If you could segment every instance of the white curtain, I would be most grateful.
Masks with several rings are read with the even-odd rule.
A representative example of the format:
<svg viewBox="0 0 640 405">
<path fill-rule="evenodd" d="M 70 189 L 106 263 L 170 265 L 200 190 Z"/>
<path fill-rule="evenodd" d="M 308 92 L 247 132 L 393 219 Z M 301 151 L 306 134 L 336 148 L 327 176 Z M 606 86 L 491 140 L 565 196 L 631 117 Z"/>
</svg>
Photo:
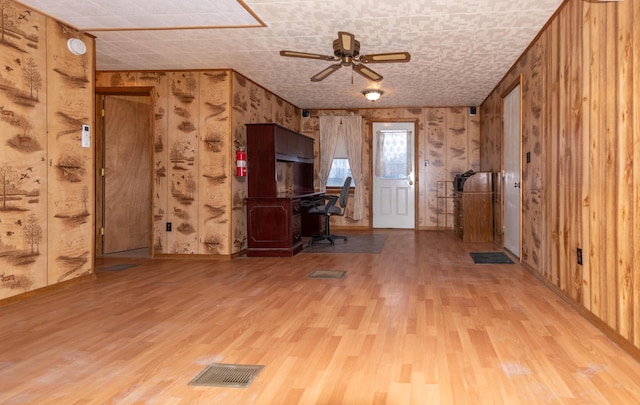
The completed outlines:
<svg viewBox="0 0 640 405">
<path fill-rule="evenodd" d="M 320 189 L 326 189 L 326 184 L 334 157 L 338 134 L 343 133 L 346 139 L 349 164 L 355 185 L 352 220 L 359 220 L 363 217 L 364 197 L 363 186 L 364 180 L 362 174 L 362 116 L 351 115 L 349 116 L 319 116 L 320 144 L 321 151 L 320 156 L 319 179 Z"/>
<path fill-rule="evenodd" d="M 320 162 L 318 174 L 319 178 L 319 186 L 320 190 L 325 190 L 327 181 L 331 167 L 338 135 L 338 131 L 343 117 L 329 116 L 323 115 L 319 117 L 320 145 Z"/>
<path fill-rule="evenodd" d="M 364 181 L 362 173 L 362 117 L 357 115 L 350 116 L 342 117 L 342 121 L 344 126 L 344 132 L 346 139 L 349 164 L 355 185 L 352 220 L 359 220 L 363 217 L 364 204 L 363 187 Z"/>
<path fill-rule="evenodd" d="M 377 152 L 374 164 L 374 173 L 376 177 L 392 177 L 397 178 L 409 176 L 413 169 L 413 160 L 412 162 L 413 150 L 412 131 L 400 130 L 383 130 L 376 132 L 376 148 Z"/>
</svg>

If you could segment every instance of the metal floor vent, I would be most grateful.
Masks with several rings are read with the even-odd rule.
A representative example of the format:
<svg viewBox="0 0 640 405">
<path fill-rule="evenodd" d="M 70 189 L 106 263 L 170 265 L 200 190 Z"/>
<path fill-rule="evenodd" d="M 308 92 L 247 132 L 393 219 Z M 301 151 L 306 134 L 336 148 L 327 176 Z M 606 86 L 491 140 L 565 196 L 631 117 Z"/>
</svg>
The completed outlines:
<svg viewBox="0 0 640 405">
<path fill-rule="evenodd" d="M 264 365 L 247 365 L 227 364 L 215 363 L 209 365 L 193 379 L 189 383 L 189 385 L 201 386 L 218 387 L 244 388 L 249 386 L 251 383 L 263 369 Z"/>
<path fill-rule="evenodd" d="M 315 270 L 308 275 L 307 278 L 311 278 L 334 279 L 339 279 L 344 277 L 346 273 L 346 271 L 323 270 Z"/>
</svg>

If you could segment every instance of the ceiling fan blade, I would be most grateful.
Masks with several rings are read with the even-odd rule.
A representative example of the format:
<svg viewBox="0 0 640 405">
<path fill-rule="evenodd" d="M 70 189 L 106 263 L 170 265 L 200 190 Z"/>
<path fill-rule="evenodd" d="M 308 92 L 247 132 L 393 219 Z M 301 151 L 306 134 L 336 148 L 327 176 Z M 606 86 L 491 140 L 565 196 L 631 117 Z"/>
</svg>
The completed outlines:
<svg viewBox="0 0 640 405">
<path fill-rule="evenodd" d="M 339 33 L 338 31 L 339 49 L 343 55 L 349 55 L 353 56 L 354 54 L 356 40 L 355 42 L 355 36 L 351 33 L 340 31 Z"/>
<path fill-rule="evenodd" d="M 324 60 L 328 60 L 332 61 L 336 60 L 336 58 L 332 56 L 323 55 L 317 54 L 292 51 L 282 50 L 284 51 L 280 51 L 280 56 L 294 57 L 311 59 Z"/>
<path fill-rule="evenodd" d="M 375 81 L 379 81 L 383 79 L 383 77 L 379 74 L 367 67 L 361 64 L 355 64 L 355 63 L 352 65 L 352 69 L 364 77 L 370 80 Z"/>
<path fill-rule="evenodd" d="M 410 62 L 410 54 L 407 52 L 397 52 L 395 53 L 386 53 L 378 54 L 364 55 L 360 56 L 359 61 L 365 63 L 380 63 L 403 62 Z"/>
<path fill-rule="evenodd" d="M 316 82 L 320 81 L 324 79 L 331 74 L 342 67 L 341 63 L 337 63 L 326 68 L 320 72 L 315 75 L 311 77 L 311 81 Z"/>
</svg>

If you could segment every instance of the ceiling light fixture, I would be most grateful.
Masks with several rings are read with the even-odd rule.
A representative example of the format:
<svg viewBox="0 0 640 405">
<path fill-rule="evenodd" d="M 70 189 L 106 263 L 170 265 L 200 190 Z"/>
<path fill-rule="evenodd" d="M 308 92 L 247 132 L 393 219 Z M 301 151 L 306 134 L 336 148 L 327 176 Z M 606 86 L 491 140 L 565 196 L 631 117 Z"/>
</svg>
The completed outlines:
<svg viewBox="0 0 640 405">
<path fill-rule="evenodd" d="M 377 100 L 381 97 L 384 92 L 382 90 L 376 89 L 368 89 L 361 92 L 365 96 L 365 98 L 370 101 L 373 102 Z"/>
</svg>

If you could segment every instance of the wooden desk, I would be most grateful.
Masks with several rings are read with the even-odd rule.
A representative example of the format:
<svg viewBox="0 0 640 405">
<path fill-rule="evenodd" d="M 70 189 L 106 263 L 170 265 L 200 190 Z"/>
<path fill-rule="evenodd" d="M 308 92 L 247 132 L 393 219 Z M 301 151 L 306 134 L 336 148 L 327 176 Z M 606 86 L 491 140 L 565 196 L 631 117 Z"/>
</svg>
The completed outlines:
<svg viewBox="0 0 640 405">
<path fill-rule="evenodd" d="M 248 185 L 247 214 L 248 256 L 293 256 L 302 250 L 302 237 L 320 233 L 318 222 L 321 218 L 314 218 L 305 212 L 309 209 L 301 206 L 301 201 L 323 194 L 314 192 L 313 178 L 314 174 L 313 163 L 313 139 L 276 124 L 265 124 L 247 124 L 247 169 Z M 291 176 L 284 186 L 278 179 L 278 164 L 284 164 L 291 169 Z"/>
<path fill-rule="evenodd" d="M 302 201 L 312 199 L 324 193 L 312 193 L 303 195 L 282 195 L 275 197 L 255 197 L 247 200 L 247 213 L 248 245 L 247 256 L 251 257 L 260 256 L 293 256 L 303 249 L 302 236 L 312 236 L 323 232 L 321 216 L 307 213 L 309 208 L 301 206 Z"/>
</svg>

